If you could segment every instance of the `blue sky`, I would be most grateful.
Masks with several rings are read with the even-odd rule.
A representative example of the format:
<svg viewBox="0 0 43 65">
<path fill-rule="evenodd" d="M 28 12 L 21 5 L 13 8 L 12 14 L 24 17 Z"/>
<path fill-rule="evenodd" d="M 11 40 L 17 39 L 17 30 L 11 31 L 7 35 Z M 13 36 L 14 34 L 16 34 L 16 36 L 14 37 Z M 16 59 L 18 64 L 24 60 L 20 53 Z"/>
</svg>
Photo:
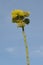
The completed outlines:
<svg viewBox="0 0 43 65">
<path fill-rule="evenodd" d="M 11 18 L 11 11 L 14 9 L 21 9 L 25 11 L 30 11 L 31 13 L 29 19 L 30 17 L 30 24 L 29 25 L 25 27 L 25 31 L 27 38 L 27 40 L 29 48 L 30 61 L 30 65 L 43 65 L 43 0 L 9 0 L 11 1 L 7 0 L 0 0 L 0 65 L 26 65 L 25 49 L 24 42 L 22 34 L 22 31 L 19 27 L 18 29 L 16 25 L 12 23 Z"/>
</svg>

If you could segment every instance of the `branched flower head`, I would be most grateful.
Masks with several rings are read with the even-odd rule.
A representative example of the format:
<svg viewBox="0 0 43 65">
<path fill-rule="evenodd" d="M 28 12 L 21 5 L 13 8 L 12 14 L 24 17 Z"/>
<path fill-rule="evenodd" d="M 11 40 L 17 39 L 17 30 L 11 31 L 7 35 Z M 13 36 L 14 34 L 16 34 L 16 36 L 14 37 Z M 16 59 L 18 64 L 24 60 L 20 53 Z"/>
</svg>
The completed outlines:
<svg viewBox="0 0 43 65">
<path fill-rule="evenodd" d="M 30 14 L 30 12 L 26 12 L 22 10 L 13 10 L 11 14 L 12 18 L 12 22 L 14 23 L 18 23 L 16 24 L 20 27 L 24 27 L 26 25 L 24 24 L 29 24 L 30 20 L 27 18 Z"/>
</svg>

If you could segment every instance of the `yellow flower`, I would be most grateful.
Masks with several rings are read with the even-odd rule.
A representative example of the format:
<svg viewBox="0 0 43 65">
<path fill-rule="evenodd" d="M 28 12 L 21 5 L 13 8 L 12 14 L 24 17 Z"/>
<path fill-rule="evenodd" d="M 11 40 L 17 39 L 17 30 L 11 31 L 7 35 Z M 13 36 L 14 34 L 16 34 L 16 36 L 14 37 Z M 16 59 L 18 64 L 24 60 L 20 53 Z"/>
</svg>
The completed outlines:
<svg viewBox="0 0 43 65">
<path fill-rule="evenodd" d="M 11 14 L 12 18 L 16 18 L 17 16 L 21 16 L 26 17 L 30 15 L 30 12 L 26 12 L 21 10 L 13 10 Z"/>
<path fill-rule="evenodd" d="M 17 15 L 22 16 L 24 16 L 24 12 L 21 10 L 13 10 L 11 14 L 13 18 L 14 16 L 14 19 Z"/>
<path fill-rule="evenodd" d="M 30 15 L 30 12 L 24 12 L 24 16 L 27 17 Z"/>
<path fill-rule="evenodd" d="M 19 21 L 15 21 L 17 22 L 17 26 L 20 27 L 24 27 L 25 26 L 25 22 L 21 21 L 23 20 L 17 20 Z"/>
</svg>

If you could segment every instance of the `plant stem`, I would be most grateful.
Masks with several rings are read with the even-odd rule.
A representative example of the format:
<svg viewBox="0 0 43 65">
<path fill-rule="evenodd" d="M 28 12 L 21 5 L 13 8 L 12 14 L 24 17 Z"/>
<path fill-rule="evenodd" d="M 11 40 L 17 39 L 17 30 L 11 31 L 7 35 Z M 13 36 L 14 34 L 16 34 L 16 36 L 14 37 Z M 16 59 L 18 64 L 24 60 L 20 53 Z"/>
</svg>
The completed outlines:
<svg viewBox="0 0 43 65">
<path fill-rule="evenodd" d="M 28 50 L 28 46 L 26 38 L 26 35 L 24 31 L 24 28 L 22 28 L 22 33 L 24 38 L 24 42 L 26 51 L 26 59 L 27 65 L 30 65 L 30 60 L 28 54 L 29 56 Z"/>
</svg>

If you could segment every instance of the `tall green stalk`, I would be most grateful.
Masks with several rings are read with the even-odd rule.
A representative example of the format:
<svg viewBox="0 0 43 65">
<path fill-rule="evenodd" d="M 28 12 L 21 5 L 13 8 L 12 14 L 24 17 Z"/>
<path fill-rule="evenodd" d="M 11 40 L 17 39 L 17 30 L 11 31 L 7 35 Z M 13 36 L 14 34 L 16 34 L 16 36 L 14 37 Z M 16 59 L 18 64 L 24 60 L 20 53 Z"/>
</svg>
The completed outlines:
<svg viewBox="0 0 43 65">
<path fill-rule="evenodd" d="M 29 57 L 28 46 L 26 38 L 26 33 L 25 35 L 24 27 L 22 27 L 22 32 L 24 39 L 24 43 L 26 51 L 26 61 L 27 65 L 30 65 L 30 61 Z"/>
</svg>

